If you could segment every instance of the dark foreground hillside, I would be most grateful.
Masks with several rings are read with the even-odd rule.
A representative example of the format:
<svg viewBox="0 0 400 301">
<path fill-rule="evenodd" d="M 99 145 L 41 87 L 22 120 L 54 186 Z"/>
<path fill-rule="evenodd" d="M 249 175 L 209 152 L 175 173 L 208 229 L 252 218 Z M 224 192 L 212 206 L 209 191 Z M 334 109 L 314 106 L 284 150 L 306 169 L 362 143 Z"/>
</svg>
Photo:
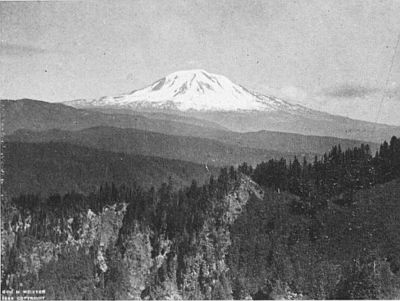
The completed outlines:
<svg viewBox="0 0 400 301">
<path fill-rule="evenodd" d="M 212 172 L 217 172 L 213 167 L 177 160 L 170 160 L 162 158 L 109 152 L 63 143 L 5 143 L 3 147 L 4 151 L 4 192 L 9 195 L 14 195 L 22 193 L 39 193 L 46 195 L 53 193 L 63 193 L 73 191 L 87 193 L 96 190 L 102 183 L 129 184 L 135 182 L 144 187 L 159 186 L 170 178 L 175 185 L 189 184 L 193 178 L 201 183 L 208 179 Z"/>
<path fill-rule="evenodd" d="M 300 215 L 291 209 L 290 197 L 271 192 L 266 194 L 264 200 L 254 199 L 246 205 L 242 214 L 236 221 L 231 230 L 232 243 L 230 250 L 228 263 L 236 285 L 235 298 L 243 298 L 248 294 L 260 299 L 282 298 L 289 290 L 308 299 L 398 299 L 400 295 L 400 238 L 398 230 L 400 226 L 400 181 L 396 180 L 367 190 L 360 190 L 355 197 L 356 203 L 352 206 L 342 206 L 331 204 L 314 216 Z"/>
<path fill-rule="evenodd" d="M 47 299 L 317 299 L 400 299 L 400 239 L 398 231 L 400 227 L 400 140 L 393 136 L 389 144 L 384 142 L 375 156 L 370 155 L 368 146 L 343 151 L 336 146 L 327 154 L 311 163 L 270 161 L 253 168 L 245 164 L 235 168 L 222 168 L 218 177 L 211 176 L 202 186 L 193 180 L 190 185 L 178 186 L 171 181 L 154 188 L 146 188 L 137 184 L 119 185 L 107 183 L 85 193 L 55 193 L 49 196 L 36 194 L 20 194 L 4 199 L 1 207 L 2 247 L 2 288 L 45 289 Z M 7 151 L 26 152 L 21 158 L 33 162 L 32 169 L 22 170 L 18 164 L 30 165 L 26 162 L 13 162 L 15 169 L 12 173 L 25 179 L 45 161 L 41 156 L 58 158 L 37 177 L 50 183 L 46 170 L 50 172 L 57 189 L 73 189 L 76 182 L 61 182 L 64 174 L 78 182 L 86 179 L 80 166 L 105 168 L 101 164 L 105 153 L 66 144 L 50 143 L 46 144 L 11 144 Z M 130 171 L 122 171 L 125 179 L 134 174 L 131 157 L 113 153 L 112 161 L 108 155 L 107 162 L 114 168 L 130 167 Z M 63 165 L 59 176 L 55 171 L 62 160 L 56 154 L 65 154 L 73 162 L 91 162 L 87 165 Z M 172 167 L 160 160 L 157 166 Z M 147 175 L 145 171 L 138 169 L 141 175 Z M 184 166 L 194 168 L 199 165 Z M 260 183 L 254 182 L 248 175 Z"/>
<path fill-rule="evenodd" d="M 288 193 L 263 190 L 246 176 L 224 170 L 218 179 L 212 179 L 204 186 L 193 185 L 177 191 L 170 185 L 163 185 L 157 190 L 144 190 L 136 186 L 126 187 L 104 186 L 94 194 L 84 195 L 77 194 L 55 195 L 49 198 L 33 196 L 21 196 L 2 205 L 2 263 L 3 271 L 2 286 L 9 288 L 21 282 L 25 288 L 39 287 L 45 289 L 48 298 L 55 299 L 181 299 L 332 299 L 396 299 L 400 297 L 399 248 L 400 206 L 398 202 L 400 191 L 400 181 L 396 180 L 367 190 L 361 190 L 355 196 L 356 201 L 351 207 L 332 204 L 312 216 L 293 211 L 293 205 L 299 198 Z"/>
</svg>

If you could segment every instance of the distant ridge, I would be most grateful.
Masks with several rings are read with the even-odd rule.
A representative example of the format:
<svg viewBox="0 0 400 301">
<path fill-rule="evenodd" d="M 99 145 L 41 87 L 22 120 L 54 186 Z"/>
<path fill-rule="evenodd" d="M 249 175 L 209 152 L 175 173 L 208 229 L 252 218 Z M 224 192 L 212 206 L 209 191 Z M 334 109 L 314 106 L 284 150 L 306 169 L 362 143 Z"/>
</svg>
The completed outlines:
<svg viewBox="0 0 400 301">
<path fill-rule="evenodd" d="M 61 104 L 32 100 L 2 100 L 1 105 L 3 110 L 4 134 L 9 135 L 19 130 L 40 131 L 47 131 L 55 129 L 66 131 L 76 131 L 96 127 L 108 127 L 132 129 L 175 136 L 197 137 L 211 139 L 230 145 L 246 148 L 260 149 L 279 152 L 283 154 L 322 154 L 330 149 L 332 145 L 340 144 L 344 148 L 353 147 L 367 142 L 351 139 L 346 139 L 324 136 L 308 136 L 290 133 L 284 133 L 277 131 L 258 131 L 242 133 L 233 132 L 217 124 L 188 116 L 184 116 L 168 113 L 137 112 L 131 111 L 127 114 L 106 114 L 98 111 L 78 109 Z M 373 150 L 377 144 L 368 142 Z M 31 139 L 36 136 L 46 134 L 36 134 Z M 30 137 L 25 135 L 26 139 Z"/>
<path fill-rule="evenodd" d="M 193 119 L 167 120 L 167 118 L 148 118 L 138 113 L 122 114 L 107 114 L 100 112 L 78 109 L 59 103 L 51 103 L 43 101 L 29 99 L 9 100 L 4 99 L 0 102 L 2 113 L 4 134 L 10 134 L 18 129 L 43 130 L 55 129 L 72 130 L 77 130 L 100 125 L 127 128 L 134 128 L 159 132 L 178 133 L 186 133 L 206 132 L 212 129 L 224 130 L 223 126 L 202 120 L 195 119 L 192 124 L 190 123 Z"/>
</svg>

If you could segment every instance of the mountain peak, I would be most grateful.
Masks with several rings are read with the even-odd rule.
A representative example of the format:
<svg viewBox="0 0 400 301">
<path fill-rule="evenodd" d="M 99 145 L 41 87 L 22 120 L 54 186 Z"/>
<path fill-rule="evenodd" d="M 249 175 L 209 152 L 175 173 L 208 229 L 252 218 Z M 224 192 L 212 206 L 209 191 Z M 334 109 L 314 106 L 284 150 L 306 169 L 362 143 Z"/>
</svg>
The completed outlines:
<svg viewBox="0 0 400 301">
<path fill-rule="evenodd" d="M 233 87 L 239 94 L 242 88 L 238 86 L 234 88 L 234 84 L 230 80 L 223 76 L 209 73 L 201 69 L 196 69 L 192 70 L 187 70 L 174 72 L 152 84 L 150 90 L 151 92 L 163 90 L 167 95 L 166 96 L 171 99 L 186 94 L 190 95 L 192 97 L 198 96 L 198 97 L 207 93 L 216 93 L 229 90 Z M 130 94 L 137 94 L 138 90 Z M 146 93 L 149 93 L 145 87 Z"/>
<path fill-rule="evenodd" d="M 103 97 L 97 100 L 81 100 L 69 102 L 70 105 L 83 107 L 88 106 L 114 107 L 136 109 L 171 109 L 183 111 L 261 111 L 290 110 L 297 110 L 300 108 L 277 98 L 256 94 L 251 92 L 241 86 L 234 83 L 224 76 L 210 73 L 202 69 L 175 71 L 150 85 L 140 90 L 136 90 L 130 93 L 114 97 Z"/>
<path fill-rule="evenodd" d="M 168 80 L 172 80 L 176 79 L 185 80 L 189 82 L 198 81 L 209 82 L 209 84 L 213 83 L 217 83 L 219 79 L 220 80 L 227 81 L 232 84 L 232 82 L 224 76 L 211 73 L 206 71 L 202 69 L 194 69 L 190 70 L 185 70 L 177 71 L 166 76 L 165 79 Z"/>
<path fill-rule="evenodd" d="M 212 75 L 212 74 L 203 69 L 185 69 L 187 70 L 182 70 L 176 71 L 172 73 L 169 75 L 167 76 L 174 76 L 197 75 L 204 74 L 208 75 Z"/>
</svg>

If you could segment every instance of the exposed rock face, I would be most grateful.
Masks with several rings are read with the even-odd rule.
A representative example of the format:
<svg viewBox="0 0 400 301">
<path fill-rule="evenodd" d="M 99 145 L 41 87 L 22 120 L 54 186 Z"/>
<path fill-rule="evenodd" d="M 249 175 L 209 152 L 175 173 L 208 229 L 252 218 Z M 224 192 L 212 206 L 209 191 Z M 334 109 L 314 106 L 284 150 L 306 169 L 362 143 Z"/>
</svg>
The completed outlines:
<svg viewBox="0 0 400 301">
<path fill-rule="evenodd" d="M 231 243 L 230 232 L 229 230 L 230 226 L 240 214 L 243 208 L 249 200 L 252 194 L 259 199 L 263 197 L 262 189 L 248 177 L 240 175 L 238 180 L 234 184 L 225 197 L 219 201 L 225 209 L 222 215 L 222 224 L 220 224 L 213 218 L 206 220 L 200 233 L 197 240 L 193 242 L 196 252 L 192 255 L 188 255 L 184 256 L 184 262 L 186 267 L 183 277 L 184 280 L 181 289 L 183 299 L 232 299 L 232 294 L 228 278 L 228 267 L 226 263 L 226 259 Z"/>
<path fill-rule="evenodd" d="M 135 225 L 135 229 L 124 243 L 126 251 L 123 258 L 123 263 L 128 272 L 128 279 L 129 283 L 128 292 L 128 298 L 137 300 L 141 298 L 141 292 L 145 289 L 148 282 L 148 278 L 150 275 L 150 270 L 153 265 L 153 261 L 151 255 L 152 247 L 150 241 L 151 232 L 147 229 L 139 229 L 139 225 Z"/>
<path fill-rule="evenodd" d="M 235 188 L 229 192 L 229 193 L 225 198 L 224 202 L 228 202 L 228 209 L 225 214 L 224 218 L 228 224 L 232 224 L 241 213 L 243 208 L 247 203 L 252 193 L 255 196 L 260 199 L 263 199 L 264 193 L 262 189 L 253 181 L 249 177 L 241 176 L 238 181 Z"/>
<path fill-rule="evenodd" d="M 226 263 L 226 258 L 231 244 L 230 227 L 241 213 L 243 208 L 251 197 L 263 198 L 263 192 L 255 183 L 246 176 L 238 175 L 238 179 L 231 182 L 225 196 L 215 201 L 214 206 L 218 206 L 219 213 L 212 214 L 206 218 L 197 234 L 190 238 L 188 247 L 190 251 L 181 248 L 181 239 L 171 239 L 162 233 L 154 233 L 148 224 L 134 220 L 129 222 L 128 231 L 122 235 L 121 230 L 124 226 L 124 218 L 128 204 L 122 203 L 104 207 L 99 214 L 89 210 L 80 214 L 53 221 L 53 231 L 62 237 L 61 241 L 45 240 L 24 234 L 32 227 L 29 215 L 23 221 L 19 212 L 12 207 L 13 214 L 7 214 L 13 218 L 2 223 L 2 268 L 8 271 L 7 285 L 20 279 L 27 279 L 32 276 L 38 281 L 43 269 L 51 265 L 50 271 L 57 271 L 57 262 L 66 256 L 65 250 L 76 250 L 75 256 L 84 256 L 92 259 L 94 280 L 84 278 L 85 281 L 94 281 L 93 285 L 99 289 L 111 291 L 114 298 L 133 299 L 164 299 L 169 300 L 192 299 L 221 299 L 232 298 L 228 273 L 229 269 Z M 16 260 L 21 268 L 13 272 L 8 265 L 12 256 L 16 256 Z M 115 280 L 115 284 L 106 282 L 107 277 Z M 116 271 L 121 275 L 121 280 L 113 276 Z M 18 243 L 18 252 L 14 253 Z M 53 281 L 46 285 L 54 285 Z M 53 299 L 58 295 L 51 295 Z M 60 295 L 66 297 L 72 295 Z"/>
<path fill-rule="evenodd" d="M 10 217 L 2 225 L 2 269 L 6 269 L 9 261 L 9 256 L 14 256 L 12 253 L 18 243 L 18 252 L 16 260 L 23 267 L 17 271 L 17 274 L 10 274 L 6 280 L 6 284 L 10 284 L 11 279 L 18 277 L 25 277 L 32 275 L 38 278 L 39 272 L 42 267 L 52 261 L 57 261 L 63 249 L 70 247 L 77 249 L 84 249 L 87 254 L 91 248 L 97 249 L 97 257 L 96 264 L 103 273 L 108 269 L 104 257 L 104 251 L 109 244 L 115 244 L 119 230 L 122 225 L 122 220 L 126 210 L 126 204 L 121 204 L 109 207 L 105 207 L 101 213 L 97 215 L 89 209 L 86 214 L 82 213 L 80 216 L 68 218 L 64 226 L 60 220 L 54 229 L 54 232 L 65 234 L 66 240 L 59 243 L 39 240 L 31 236 L 23 236 L 25 231 L 29 230 L 31 226 L 29 215 L 25 220 L 21 220 L 21 216 L 16 210 L 4 216 Z M 78 232 L 78 236 L 74 235 L 71 226 L 75 218 L 80 220 L 81 226 Z"/>
</svg>

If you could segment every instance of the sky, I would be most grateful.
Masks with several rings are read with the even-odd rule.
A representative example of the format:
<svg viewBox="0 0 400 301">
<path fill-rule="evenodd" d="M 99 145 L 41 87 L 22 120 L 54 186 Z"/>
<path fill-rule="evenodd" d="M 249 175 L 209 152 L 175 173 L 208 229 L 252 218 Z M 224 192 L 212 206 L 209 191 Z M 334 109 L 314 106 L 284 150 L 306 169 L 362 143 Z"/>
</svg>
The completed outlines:
<svg viewBox="0 0 400 301">
<path fill-rule="evenodd" d="M 234 1 L 197 0 L 133 1 L 84 1 L 0 2 L 0 98 L 31 98 L 54 102 L 85 98 L 98 98 L 105 95 L 116 95 L 144 87 L 175 71 L 190 69 L 204 69 L 209 72 L 225 75 L 234 82 L 257 92 L 279 96 L 289 101 L 327 112 L 364 120 L 400 125 L 400 46 L 395 50 L 400 31 L 400 0 L 314 0 L 300 1 L 290 0 Z"/>
</svg>

